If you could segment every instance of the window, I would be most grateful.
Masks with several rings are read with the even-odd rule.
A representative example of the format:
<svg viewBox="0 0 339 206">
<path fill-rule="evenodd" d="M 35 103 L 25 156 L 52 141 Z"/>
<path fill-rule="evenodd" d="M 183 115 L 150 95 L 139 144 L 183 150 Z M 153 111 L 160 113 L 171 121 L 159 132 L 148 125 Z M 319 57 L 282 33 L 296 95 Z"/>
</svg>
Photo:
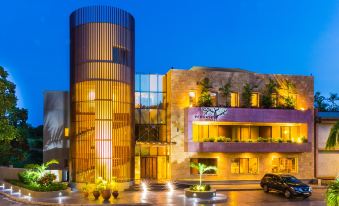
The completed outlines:
<svg viewBox="0 0 339 206">
<path fill-rule="evenodd" d="M 217 93 L 212 92 L 210 93 L 212 104 L 213 106 L 217 106 L 218 105 L 217 98 Z"/>
<path fill-rule="evenodd" d="M 113 48 L 112 55 L 113 62 L 119 64 L 128 65 L 128 51 L 125 49 L 114 47 Z"/>
<path fill-rule="evenodd" d="M 272 161 L 272 172 L 275 173 L 297 173 L 298 163 L 297 158 L 273 158 Z"/>
<path fill-rule="evenodd" d="M 191 160 L 190 158 L 190 163 L 194 162 L 195 163 L 201 163 L 206 165 L 207 166 L 213 166 L 217 167 L 217 158 L 192 158 Z M 200 172 L 196 169 L 194 168 L 191 168 L 190 171 L 191 174 L 194 175 L 198 175 L 199 173 Z M 205 174 L 216 174 L 216 171 L 214 170 L 209 170 L 204 173 Z"/>
<path fill-rule="evenodd" d="M 231 92 L 231 107 L 239 107 L 239 98 L 238 93 L 235 92 Z"/>
<path fill-rule="evenodd" d="M 234 174 L 257 174 L 258 172 L 258 158 L 236 158 L 231 160 L 231 173 Z"/>
<path fill-rule="evenodd" d="M 189 94 L 189 106 L 191 107 L 196 106 L 196 95 L 195 91 L 190 91 Z"/>
<path fill-rule="evenodd" d="M 259 107 L 259 93 L 252 93 L 251 96 L 251 106 L 254 107 Z"/>
<path fill-rule="evenodd" d="M 272 107 L 277 107 L 278 103 L 278 97 L 276 93 L 272 93 L 271 98 L 272 98 L 271 102 L 272 100 Z"/>
<path fill-rule="evenodd" d="M 65 137 L 69 137 L 69 128 L 64 128 L 64 135 Z"/>
</svg>

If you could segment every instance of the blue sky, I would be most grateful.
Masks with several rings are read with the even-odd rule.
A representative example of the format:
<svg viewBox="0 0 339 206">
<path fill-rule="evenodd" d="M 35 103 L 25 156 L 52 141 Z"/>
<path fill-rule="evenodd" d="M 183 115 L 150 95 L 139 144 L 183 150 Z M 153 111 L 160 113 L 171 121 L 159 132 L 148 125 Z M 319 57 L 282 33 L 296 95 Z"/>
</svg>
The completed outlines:
<svg viewBox="0 0 339 206">
<path fill-rule="evenodd" d="M 68 22 L 70 13 L 80 7 L 99 4 L 116 6 L 132 13 L 136 20 L 136 72 L 164 73 L 171 67 L 187 69 L 194 65 L 242 68 L 262 73 L 301 74 L 315 76 L 315 90 L 326 94 L 330 92 L 339 92 L 339 1 L 285 0 L 278 1 L 266 0 L 216 0 L 212 1 L 186 0 L 143 0 L 109 0 L 9 0 L 0 2 L 0 65 L 4 66 L 9 72 L 13 81 L 17 84 L 18 90 L 19 105 L 29 110 L 29 122 L 34 125 L 43 124 L 43 92 L 47 90 L 69 90 L 69 33 Z"/>
</svg>

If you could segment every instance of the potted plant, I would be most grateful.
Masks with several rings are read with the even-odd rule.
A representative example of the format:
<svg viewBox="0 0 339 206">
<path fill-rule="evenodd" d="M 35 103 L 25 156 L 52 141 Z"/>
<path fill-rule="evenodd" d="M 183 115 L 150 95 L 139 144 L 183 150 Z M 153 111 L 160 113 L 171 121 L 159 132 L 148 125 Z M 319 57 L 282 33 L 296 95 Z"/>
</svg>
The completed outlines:
<svg viewBox="0 0 339 206">
<path fill-rule="evenodd" d="M 101 194 L 102 198 L 107 201 L 111 196 L 111 192 L 109 182 L 105 180 L 101 177 L 98 177 L 96 181 L 97 186 L 98 190 Z"/>
<path fill-rule="evenodd" d="M 202 175 L 206 172 L 210 170 L 212 170 L 216 171 L 217 169 L 217 167 L 213 166 L 208 166 L 204 164 L 200 163 L 196 163 L 192 162 L 190 165 L 190 167 L 197 169 L 199 174 L 199 184 L 193 185 L 189 188 L 185 189 L 185 196 L 188 197 L 206 198 L 210 198 L 214 196 L 216 191 L 211 189 L 210 185 L 203 185 L 202 182 Z"/>
<path fill-rule="evenodd" d="M 115 176 L 114 178 L 112 178 L 111 186 L 112 194 L 115 200 L 116 198 L 117 200 L 118 195 L 119 197 L 118 187 Z"/>
<path fill-rule="evenodd" d="M 89 194 L 89 186 L 87 182 L 82 186 L 82 191 L 84 195 L 85 198 L 88 198 Z"/>
</svg>

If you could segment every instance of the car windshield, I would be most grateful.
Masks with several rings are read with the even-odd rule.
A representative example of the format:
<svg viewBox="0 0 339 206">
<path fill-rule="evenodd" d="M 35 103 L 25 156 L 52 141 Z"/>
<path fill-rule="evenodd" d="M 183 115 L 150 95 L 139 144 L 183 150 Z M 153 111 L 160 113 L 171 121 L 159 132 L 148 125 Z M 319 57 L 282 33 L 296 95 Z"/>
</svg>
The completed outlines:
<svg viewBox="0 0 339 206">
<path fill-rule="evenodd" d="M 292 176 L 283 176 L 282 178 L 284 182 L 289 183 L 300 183 L 302 182 L 298 179 Z"/>
</svg>

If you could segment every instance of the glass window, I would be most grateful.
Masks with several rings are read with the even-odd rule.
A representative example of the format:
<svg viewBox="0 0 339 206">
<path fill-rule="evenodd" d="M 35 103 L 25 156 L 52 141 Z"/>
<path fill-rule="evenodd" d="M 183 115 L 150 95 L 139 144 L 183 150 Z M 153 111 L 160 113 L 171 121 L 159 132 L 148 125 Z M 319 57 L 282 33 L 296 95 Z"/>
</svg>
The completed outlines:
<svg viewBox="0 0 339 206">
<path fill-rule="evenodd" d="M 163 110 L 159 109 L 158 112 L 158 124 L 165 124 L 166 122 L 166 110 Z"/>
<path fill-rule="evenodd" d="M 242 126 L 240 131 L 240 135 L 241 141 L 248 141 L 250 138 L 250 127 L 248 126 Z"/>
<path fill-rule="evenodd" d="M 150 101 L 149 94 L 148 92 L 141 92 L 140 95 L 141 108 L 149 108 L 150 104 L 149 99 Z"/>
<path fill-rule="evenodd" d="M 149 110 L 145 109 L 141 109 L 140 112 L 141 110 L 141 119 L 140 123 L 143 124 L 148 124 L 150 123 L 149 116 L 150 118 Z"/>
<path fill-rule="evenodd" d="M 297 173 L 298 171 L 298 163 L 297 158 L 273 158 L 272 161 L 272 172 L 275 173 Z"/>
<path fill-rule="evenodd" d="M 141 101 L 141 96 L 139 92 L 135 92 L 135 108 L 140 108 L 141 106 L 141 102 L 140 99 Z"/>
<path fill-rule="evenodd" d="M 259 93 L 252 93 L 251 96 L 251 106 L 254 107 L 259 107 Z"/>
<path fill-rule="evenodd" d="M 150 90 L 150 80 L 149 75 L 142 74 L 140 78 L 141 78 L 141 91 L 146 92 Z"/>
<path fill-rule="evenodd" d="M 167 92 L 163 90 L 163 79 L 164 75 L 158 75 L 158 91 L 161 92 Z M 166 88 L 165 86 L 164 89 Z"/>
<path fill-rule="evenodd" d="M 140 91 L 140 74 L 136 74 L 135 77 L 135 91 Z"/>
<path fill-rule="evenodd" d="M 157 107 L 159 108 L 163 108 L 164 104 L 163 106 L 164 99 L 164 97 L 163 93 L 157 93 Z"/>
<path fill-rule="evenodd" d="M 281 128 L 281 138 L 286 141 L 287 140 L 291 140 L 291 127 L 289 126 L 283 126 L 279 127 Z"/>
<path fill-rule="evenodd" d="M 150 112 L 150 124 L 157 124 L 157 110 L 155 109 L 151 109 L 149 110 Z"/>
<path fill-rule="evenodd" d="M 155 93 L 151 92 L 150 94 L 149 92 L 149 99 L 150 103 L 149 107 L 152 108 L 157 108 L 158 106 L 157 97 L 157 93 Z"/>
<path fill-rule="evenodd" d="M 231 107 L 239 107 L 239 98 L 238 93 L 235 92 L 231 92 Z"/>
<path fill-rule="evenodd" d="M 115 47 L 113 47 L 113 53 L 112 51 L 113 54 L 113 58 L 112 56 L 113 59 L 114 64 L 115 63 L 119 63 L 119 48 Z"/>
<path fill-rule="evenodd" d="M 196 92 L 194 91 L 190 91 L 189 94 L 189 106 L 191 107 L 196 106 Z"/>
<path fill-rule="evenodd" d="M 157 79 L 157 75 L 150 75 L 150 91 L 153 92 L 157 92 L 158 90 L 157 83 L 158 83 Z"/>
<path fill-rule="evenodd" d="M 258 172 L 258 158 L 235 158 L 231 160 L 231 173 L 234 174 L 257 174 Z"/>
<path fill-rule="evenodd" d="M 140 110 L 135 110 L 135 124 L 140 124 Z"/>
<path fill-rule="evenodd" d="M 213 166 L 217 167 L 217 158 L 191 158 L 190 161 L 190 163 L 194 162 L 195 163 L 201 163 L 207 166 Z M 191 167 L 190 172 L 190 173 L 194 175 L 198 175 L 199 173 L 197 169 Z M 214 170 L 209 170 L 204 173 L 205 174 L 216 174 L 216 171 Z"/>
</svg>

